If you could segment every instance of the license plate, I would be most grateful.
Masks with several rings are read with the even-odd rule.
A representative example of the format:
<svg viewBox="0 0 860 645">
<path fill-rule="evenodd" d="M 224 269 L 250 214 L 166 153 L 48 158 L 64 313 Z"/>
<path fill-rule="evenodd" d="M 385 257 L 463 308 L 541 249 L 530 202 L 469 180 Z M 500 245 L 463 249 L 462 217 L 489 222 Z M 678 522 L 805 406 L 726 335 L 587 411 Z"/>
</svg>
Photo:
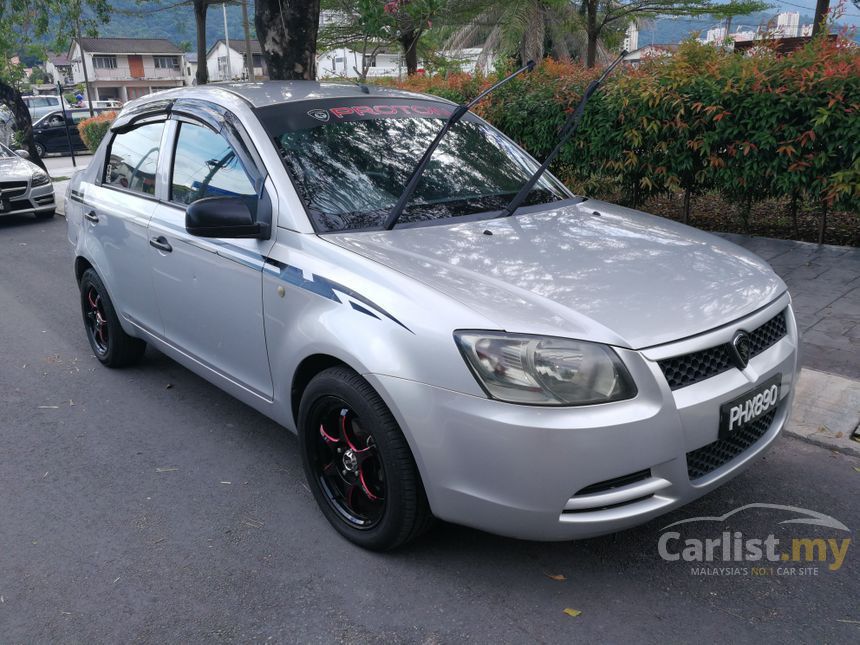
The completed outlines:
<svg viewBox="0 0 860 645">
<path fill-rule="evenodd" d="M 781 374 L 772 377 L 754 389 L 727 403 L 723 404 L 720 408 L 720 415 L 719 438 L 730 436 L 739 429 L 753 422 L 773 409 L 778 405 L 781 381 Z"/>
</svg>

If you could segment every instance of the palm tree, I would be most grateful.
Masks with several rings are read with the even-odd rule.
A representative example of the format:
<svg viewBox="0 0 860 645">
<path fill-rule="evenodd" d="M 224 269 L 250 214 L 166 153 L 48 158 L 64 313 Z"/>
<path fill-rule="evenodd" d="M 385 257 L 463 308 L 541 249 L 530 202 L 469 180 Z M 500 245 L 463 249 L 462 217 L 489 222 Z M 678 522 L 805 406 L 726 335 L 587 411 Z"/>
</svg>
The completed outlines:
<svg viewBox="0 0 860 645">
<path fill-rule="evenodd" d="M 530 60 L 538 61 L 548 54 L 560 60 L 583 59 L 588 44 L 578 4 L 569 0 L 453 0 L 451 4 L 447 22 L 456 26 L 446 44 L 446 49 L 458 49 L 480 45 L 484 49 L 478 62 L 481 67 L 494 56 L 515 56 L 523 62 Z"/>
</svg>

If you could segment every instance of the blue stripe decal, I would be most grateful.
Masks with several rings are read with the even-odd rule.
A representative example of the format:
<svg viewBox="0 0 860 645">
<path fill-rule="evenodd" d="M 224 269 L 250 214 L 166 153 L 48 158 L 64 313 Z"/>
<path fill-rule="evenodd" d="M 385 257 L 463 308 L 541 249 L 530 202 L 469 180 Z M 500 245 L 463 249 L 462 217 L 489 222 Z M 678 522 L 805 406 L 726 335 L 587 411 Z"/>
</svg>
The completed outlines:
<svg viewBox="0 0 860 645">
<path fill-rule="evenodd" d="M 379 319 L 379 317 L 371 311 L 360 305 L 350 300 L 350 304 L 354 310 L 358 311 L 374 318 Z"/>
<path fill-rule="evenodd" d="M 358 301 L 370 309 L 374 310 L 408 331 L 415 333 L 381 307 L 348 287 L 312 273 L 310 279 L 305 278 L 303 270 L 272 259 L 266 258 L 266 267 L 271 267 L 272 272 L 277 269 L 279 278 L 290 284 L 312 292 L 323 297 L 339 303 L 344 302 L 337 296 L 337 291 Z M 351 302 L 351 306 L 358 311 L 374 315 L 368 311 L 361 311 L 366 308 Z"/>
</svg>

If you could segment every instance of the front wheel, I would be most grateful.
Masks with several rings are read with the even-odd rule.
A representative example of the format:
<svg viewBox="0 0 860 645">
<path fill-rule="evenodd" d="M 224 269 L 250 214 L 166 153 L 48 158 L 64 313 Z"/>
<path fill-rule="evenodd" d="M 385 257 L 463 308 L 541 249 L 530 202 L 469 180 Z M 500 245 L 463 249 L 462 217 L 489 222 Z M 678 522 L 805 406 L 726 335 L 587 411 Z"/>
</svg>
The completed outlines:
<svg viewBox="0 0 860 645">
<path fill-rule="evenodd" d="M 45 154 L 46 154 L 46 150 L 43 144 L 37 141 L 33 143 L 37 154 L 39 158 L 44 158 Z"/>
<path fill-rule="evenodd" d="M 371 550 L 389 550 L 413 540 L 428 528 L 432 519 L 420 477 L 408 444 L 389 410 L 376 392 L 360 375 L 344 366 L 324 370 L 309 383 L 302 397 L 299 412 L 299 439 L 306 477 L 316 500 L 323 513 L 336 530 L 353 543 Z"/>
<path fill-rule="evenodd" d="M 109 367 L 123 367 L 137 363 L 143 355 L 146 345 L 144 341 L 126 334 L 122 328 L 113 305 L 98 274 L 91 267 L 83 273 L 80 283 L 80 292 L 82 313 L 87 336 L 96 358 L 103 364 Z"/>
</svg>

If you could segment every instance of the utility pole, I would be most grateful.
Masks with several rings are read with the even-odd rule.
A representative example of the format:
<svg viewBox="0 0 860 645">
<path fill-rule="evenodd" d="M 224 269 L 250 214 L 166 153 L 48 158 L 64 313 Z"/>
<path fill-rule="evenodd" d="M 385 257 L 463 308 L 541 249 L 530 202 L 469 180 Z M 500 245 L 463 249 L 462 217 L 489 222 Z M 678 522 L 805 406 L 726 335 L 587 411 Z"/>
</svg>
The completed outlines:
<svg viewBox="0 0 860 645">
<path fill-rule="evenodd" d="M 81 41 L 80 19 L 76 16 L 75 23 L 75 30 L 78 47 L 80 53 L 86 92 L 86 98 L 89 110 L 90 118 L 94 116 L 92 104 L 90 83 L 89 81 L 85 53 Z"/>
<path fill-rule="evenodd" d="M 247 77 L 249 82 L 255 82 L 253 54 L 251 48 L 250 30 L 249 25 L 247 0 L 242 0 L 241 4 L 242 8 L 242 16 L 246 51 L 245 60 L 247 71 Z"/>
<path fill-rule="evenodd" d="M 222 4 L 223 17 L 225 36 L 225 42 L 227 50 L 227 58 L 226 56 L 227 68 L 228 80 L 232 80 L 231 55 L 228 28 L 227 14 L 226 9 L 226 2 Z"/>
</svg>

